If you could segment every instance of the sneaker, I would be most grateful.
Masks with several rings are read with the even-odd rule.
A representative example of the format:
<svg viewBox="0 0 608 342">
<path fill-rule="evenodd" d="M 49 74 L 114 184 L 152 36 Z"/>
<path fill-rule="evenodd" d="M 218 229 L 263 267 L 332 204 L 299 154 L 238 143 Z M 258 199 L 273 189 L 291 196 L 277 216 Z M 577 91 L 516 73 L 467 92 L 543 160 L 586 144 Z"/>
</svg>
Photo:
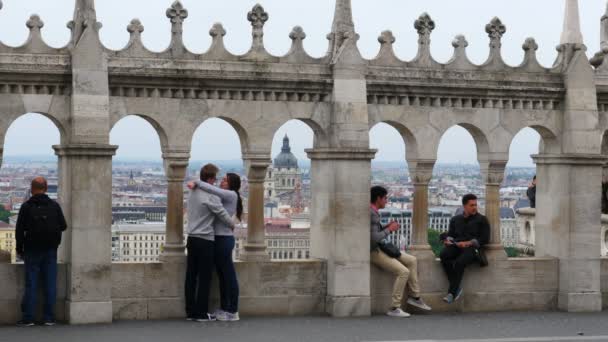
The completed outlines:
<svg viewBox="0 0 608 342">
<path fill-rule="evenodd" d="M 45 320 L 44 322 L 43 320 L 43 325 L 46 326 L 54 326 L 56 325 L 56 321 L 54 320 Z"/>
<path fill-rule="evenodd" d="M 463 291 L 462 287 L 460 287 L 457 292 L 456 297 L 455 295 L 454 301 L 455 301 L 459 300 L 462 296 L 463 295 Z"/>
<path fill-rule="evenodd" d="M 389 311 L 387 313 L 388 316 L 393 317 L 405 318 L 410 317 L 410 314 L 404 311 L 400 308 L 394 308 L 396 309 L 392 309 Z"/>
<path fill-rule="evenodd" d="M 211 315 L 218 317 L 225 314 L 226 312 L 224 310 L 220 309 L 216 309 Z"/>
<path fill-rule="evenodd" d="M 239 313 L 237 312 L 238 313 L 222 312 L 224 313 L 220 316 L 217 316 L 217 319 L 220 321 L 234 322 L 240 320 Z"/>
<path fill-rule="evenodd" d="M 422 298 L 420 298 L 416 299 L 411 297 L 407 299 L 407 304 L 411 305 L 425 311 L 431 311 L 432 309 L 431 307 L 424 302 Z"/>
<path fill-rule="evenodd" d="M 20 327 L 30 327 L 35 325 L 33 321 L 27 320 L 21 320 L 17 322 L 16 325 Z"/>
<path fill-rule="evenodd" d="M 454 301 L 454 296 L 450 293 L 448 293 L 443 299 L 443 301 L 447 303 L 448 304 L 452 304 Z"/>
<path fill-rule="evenodd" d="M 217 321 L 216 316 L 215 316 L 211 314 L 205 314 L 204 316 L 196 319 L 197 322 L 208 322 Z"/>
</svg>

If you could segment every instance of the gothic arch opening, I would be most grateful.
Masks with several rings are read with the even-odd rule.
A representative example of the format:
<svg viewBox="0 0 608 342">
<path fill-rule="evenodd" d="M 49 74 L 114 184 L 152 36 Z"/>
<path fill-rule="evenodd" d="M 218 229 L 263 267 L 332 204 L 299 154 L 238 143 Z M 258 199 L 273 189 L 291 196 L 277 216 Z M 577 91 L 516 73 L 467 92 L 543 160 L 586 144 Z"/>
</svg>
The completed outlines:
<svg viewBox="0 0 608 342">
<path fill-rule="evenodd" d="M 163 165 L 162 150 L 166 140 L 164 133 L 153 121 L 140 116 L 130 115 L 120 120 L 115 124 L 110 133 L 110 143 L 119 147 L 112 161 L 112 232 L 111 249 L 113 262 L 144 263 L 158 262 L 164 248 L 166 236 L 167 194 L 167 181 Z M 137 132 L 137 139 L 133 138 L 133 132 Z"/>
<path fill-rule="evenodd" d="M 190 159 L 186 176 L 186 181 L 200 180 L 200 171 L 203 166 L 210 163 L 215 165 L 220 169 L 215 186 L 220 186 L 222 180 L 227 173 L 236 173 L 241 179 L 241 186 L 240 193 L 244 210 L 241 221 L 237 226 L 234 232 L 236 241 L 236 246 L 233 253 L 233 258 L 239 259 L 246 241 L 247 235 L 246 227 L 247 223 L 249 190 L 247 176 L 242 157 L 245 146 L 246 136 L 243 129 L 237 123 L 225 118 L 208 118 L 195 130 L 192 140 L 190 155 Z M 186 192 L 184 208 L 187 207 L 188 194 Z"/>
<path fill-rule="evenodd" d="M 437 156 L 429 189 L 429 207 L 442 209 L 453 214 L 461 210 L 461 199 L 464 194 L 473 193 L 479 197 L 478 203 L 482 213 L 485 206 L 485 186 L 481 176 L 477 150 L 482 151 L 487 148 L 487 142 L 479 130 L 471 127 L 466 128 L 461 125 L 456 125 L 447 130 L 440 139 Z"/>
<path fill-rule="evenodd" d="M 378 185 L 386 188 L 389 192 L 389 201 L 386 208 L 380 211 L 383 224 L 393 220 L 397 221 L 401 227 L 398 231 L 388 237 L 392 243 L 404 249 L 412 243 L 412 218 L 414 190 L 408 170 L 407 159 L 413 154 L 411 145 L 415 145 L 415 141 L 410 131 L 404 126 L 397 123 L 383 122 L 373 126 L 369 133 L 370 139 L 370 148 L 378 150 L 375 158 L 372 162 L 372 186 Z"/>
<path fill-rule="evenodd" d="M 264 213 L 267 238 L 273 240 L 277 240 L 277 244 L 285 250 L 282 256 L 286 259 L 294 259 L 298 252 L 303 254 L 308 251 L 308 247 L 295 245 L 292 239 L 300 239 L 309 241 L 310 237 L 312 189 L 311 174 L 311 163 L 305 151 L 312 148 L 319 138 L 318 134 L 319 130 L 312 122 L 300 120 L 290 120 L 277 129 L 274 135 L 271 152 L 272 164 L 267 170 L 264 188 Z M 274 246 L 274 242 L 270 242 L 269 246 Z"/>
<path fill-rule="evenodd" d="M 61 177 L 59 173 L 58 160 L 52 146 L 59 144 L 63 137 L 63 131 L 57 123 L 46 115 L 30 113 L 19 116 L 9 127 L 7 131 L 3 132 L 3 152 L 1 157 L 0 182 L 0 250 L 10 252 L 11 256 L 11 262 L 19 261 L 16 252 L 16 245 L 15 226 L 18 212 L 21 206 L 31 195 L 30 190 L 31 180 L 38 176 L 46 177 L 48 184 L 48 196 L 59 201 L 61 196 L 60 181 Z"/>
</svg>

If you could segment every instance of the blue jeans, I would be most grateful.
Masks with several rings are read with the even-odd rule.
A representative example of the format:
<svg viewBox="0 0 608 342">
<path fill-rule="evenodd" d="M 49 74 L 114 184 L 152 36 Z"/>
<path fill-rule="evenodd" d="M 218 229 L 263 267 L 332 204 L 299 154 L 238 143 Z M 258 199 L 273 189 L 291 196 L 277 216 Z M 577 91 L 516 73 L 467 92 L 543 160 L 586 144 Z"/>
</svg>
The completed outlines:
<svg viewBox="0 0 608 342">
<path fill-rule="evenodd" d="M 25 290 L 21 305 L 22 311 L 22 318 L 26 321 L 33 321 L 36 308 L 36 299 L 38 291 L 38 280 L 41 276 L 44 285 L 43 292 L 45 297 L 44 314 L 44 321 L 51 321 L 55 319 L 54 309 L 55 305 L 57 288 L 56 289 L 57 271 L 57 249 L 52 249 L 41 251 L 26 251 L 23 256 L 25 264 Z"/>
<path fill-rule="evenodd" d="M 216 269 L 219 279 L 221 310 L 231 313 L 238 313 L 239 287 L 236 272 L 233 261 L 232 253 L 235 247 L 235 240 L 234 236 L 215 236 L 215 257 Z"/>
</svg>

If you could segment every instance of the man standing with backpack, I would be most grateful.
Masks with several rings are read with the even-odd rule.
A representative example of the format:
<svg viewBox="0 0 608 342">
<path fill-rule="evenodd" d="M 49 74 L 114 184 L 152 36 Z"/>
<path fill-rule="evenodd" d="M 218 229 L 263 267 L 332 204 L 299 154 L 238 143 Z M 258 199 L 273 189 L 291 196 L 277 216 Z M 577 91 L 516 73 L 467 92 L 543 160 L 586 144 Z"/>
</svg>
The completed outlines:
<svg viewBox="0 0 608 342">
<path fill-rule="evenodd" d="M 22 320 L 18 322 L 18 326 L 33 326 L 39 275 L 42 278 L 45 298 L 43 324 L 49 326 L 55 325 L 55 316 L 54 309 L 56 298 L 57 261 L 57 250 L 61 240 L 62 232 L 66 230 L 67 226 L 61 207 L 46 195 L 47 189 L 47 181 L 42 177 L 38 177 L 31 181 L 31 198 L 20 207 L 16 228 L 17 254 L 25 261 L 25 289 L 21 307 L 22 311 Z"/>
</svg>

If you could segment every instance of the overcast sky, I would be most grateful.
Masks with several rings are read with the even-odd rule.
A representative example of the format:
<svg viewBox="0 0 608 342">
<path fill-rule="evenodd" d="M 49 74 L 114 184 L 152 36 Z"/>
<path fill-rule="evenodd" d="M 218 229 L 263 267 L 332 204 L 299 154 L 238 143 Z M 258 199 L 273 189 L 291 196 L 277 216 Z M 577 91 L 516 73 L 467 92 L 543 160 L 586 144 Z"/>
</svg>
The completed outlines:
<svg viewBox="0 0 608 342">
<path fill-rule="evenodd" d="M 488 53 L 488 38 L 483 27 L 495 16 L 499 16 L 508 29 L 503 39 L 503 55 L 507 64 L 518 65 L 524 56 L 521 46 L 527 37 L 534 37 L 539 45 L 539 59 L 543 65 L 550 66 L 556 57 L 555 47 L 559 42 L 563 19 L 564 0 L 352 0 L 357 33 L 361 35 L 359 47 L 365 58 L 373 58 L 380 48 L 376 38 L 382 30 L 391 29 L 397 39 L 395 50 L 402 59 L 410 60 L 415 56 L 417 48 L 417 34 L 412 24 L 421 13 L 428 12 L 437 24 L 432 36 L 431 50 L 436 60 L 443 62 L 449 60 L 453 51 L 451 41 L 456 34 L 464 34 L 469 42 L 468 55 L 476 63 L 483 63 Z M 265 27 L 265 44 L 270 53 L 281 55 L 287 52 L 291 42 L 288 36 L 293 26 L 301 25 L 307 34 L 304 46 L 312 56 L 322 56 L 327 50 L 326 34 L 330 31 L 334 5 L 333 0 L 259 0 L 271 17 Z M 126 27 L 132 18 L 139 18 L 145 27 L 142 39 L 148 48 L 157 51 L 165 50 L 170 40 L 170 24 L 164 12 L 174 0 L 97 0 L 98 20 L 102 22 L 101 38 L 106 47 L 119 50 L 129 41 Z M 204 52 L 210 44 L 209 29 L 215 22 L 222 22 L 228 33 L 225 38 L 228 49 L 236 54 L 247 52 L 251 42 L 251 27 L 245 16 L 257 1 L 251 0 L 182 0 L 189 13 L 184 26 L 184 39 L 188 48 L 194 52 Z M 32 13 L 39 14 L 44 22 L 43 37 L 52 46 L 59 47 L 68 43 L 69 32 L 65 25 L 72 17 L 74 0 L 2 0 L 4 6 L 0 12 L 0 41 L 16 47 L 24 42 L 28 33 L 25 23 Z M 5 155 L 34 154 L 52 154 L 50 146 L 59 142 L 58 132 L 49 121 L 36 115 L 27 115 L 16 121 L 8 132 L 5 148 Z M 111 143 L 120 145 L 117 158 L 160 160 L 160 146 L 155 131 L 142 119 L 128 117 L 119 122 L 111 134 Z M 199 128 L 193 141 L 192 158 L 198 160 L 240 159 L 241 155 L 237 134 L 222 120 L 209 120 Z M 473 140 L 462 128 L 454 127 L 444 135 L 439 151 L 439 162 L 476 163 L 476 152 Z M 606 7 L 605 0 L 582 0 L 580 5 L 583 35 L 590 56 L 599 50 L 600 20 Z M 381 149 L 376 160 L 388 161 L 401 160 L 405 157 L 405 146 L 396 131 L 385 125 L 378 125 L 370 132 L 372 147 Z M 279 153 L 282 137 L 287 133 L 292 139 L 292 149 L 298 158 L 305 158 L 304 149 L 312 146 L 312 131 L 304 124 L 290 121 L 276 133 L 272 154 Z M 538 151 L 539 136 L 533 130 L 524 130 L 515 139 L 511 148 L 510 166 L 533 166 L 529 155 Z"/>
</svg>

